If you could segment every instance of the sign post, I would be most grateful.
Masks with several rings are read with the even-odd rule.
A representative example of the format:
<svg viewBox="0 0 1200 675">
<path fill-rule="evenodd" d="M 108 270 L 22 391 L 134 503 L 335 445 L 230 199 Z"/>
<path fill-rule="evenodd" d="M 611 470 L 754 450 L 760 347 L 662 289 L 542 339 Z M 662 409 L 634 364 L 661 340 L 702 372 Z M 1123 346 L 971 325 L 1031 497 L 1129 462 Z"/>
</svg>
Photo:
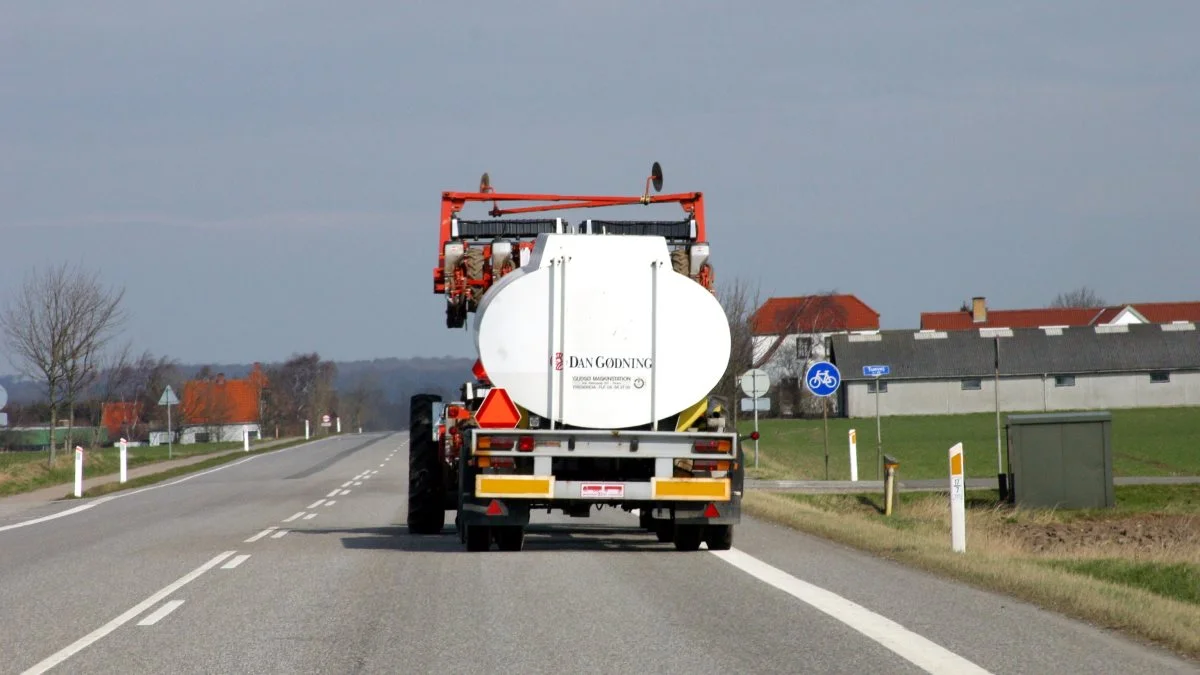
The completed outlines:
<svg viewBox="0 0 1200 675">
<path fill-rule="evenodd" d="M 170 459 L 173 454 L 173 438 L 171 416 L 171 406 L 179 404 L 179 400 L 170 385 L 168 384 L 159 400 L 159 405 L 164 405 L 167 407 L 168 427 L 168 458 Z"/>
<path fill-rule="evenodd" d="M 74 496 L 79 499 L 82 494 L 83 468 L 83 450 L 81 446 L 76 446 L 75 451 L 74 476 Z"/>
<path fill-rule="evenodd" d="M 950 481 L 951 530 L 952 548 L 953 552 L 964 552 L 966 548 L 965 515 L 965 494 L 963 448 L 961 441 L 949 449 Z"/>
<path fill-rule="evenodd" d="M 0 410 L 3 409 L 7 402 L 7 393 L 3 386 L 0 386 Z M 0 428 L 8 426 L 8 422 L 7 413 L 0 412 Z"/>
<path fill-rule="evenodd" d="M 760 369 L 751 369 L 742 374 L 740 378 L 740 385 L 744 393 L 753 399 L 757 399 L 763 396 L 770 390 L 770 379 L 767 373 Z M 755 469 L 759 467 L 759 443 L 757 439 L 759 427 L 757 401 L 754 407 L 754 425 L 755 437 L 754 442 L 755 446 L 754 451 Z"/>
<path fill-rule="evenodd" d="M 880 393 L 881 377 L 890 374 L 890 365 L 864 365 L 862 374 L 866 377 L 875 377 L 875 396 L 877 439 L 877 450 L 876 473 L 878 479 L 881 474 L 882 459 L 881 446 L 881 431 L 879 399 Z"/>
<path fill-rule="evenodd" d="M 858 478 L 857 456 L 856 429 L 850 429 L 848 433 L 849 441 L 849 446 L 850 478 L 852 482 L 857 482 Z"/>
<path fill-rule="evenodd" d="M 120 442 L 119 458 L 120 470 L 119 482 L 124 484 L 127 480 L 127 439 L 121 437 Z"/>
<path fill-rule="evenodd" d="M 811 393 L 822 398 L 822 403 L 824 431 L 825 480 L 829 479 L 828 424 L 827 418 L 828 398 L 836 392 L 840 383 L 840 371 L 831 363 L 824 361 L 820 361 L 810 365 L 805 374 L 805 385 Z"/>
</svg>

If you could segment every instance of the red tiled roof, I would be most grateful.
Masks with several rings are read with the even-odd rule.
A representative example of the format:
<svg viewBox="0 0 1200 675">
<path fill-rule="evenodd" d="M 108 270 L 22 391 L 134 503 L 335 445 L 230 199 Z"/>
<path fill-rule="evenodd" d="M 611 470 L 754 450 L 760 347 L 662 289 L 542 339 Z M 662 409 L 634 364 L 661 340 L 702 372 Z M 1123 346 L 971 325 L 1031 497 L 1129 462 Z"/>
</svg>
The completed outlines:
<svg viewBox="0 0 1200 675">
<path fill-rule="evenodd" d="M 1200 322 L 1200 302 L 1161 302 L 1157 303 L 1140 303 L 1132 304 L 1133 308 L 1143 316 L 1149 323 L 1170 323 L 1174 321 L 1185 321 Z"/>
<path fill-rule="evenodd" d="M 139 423 L 141 414 L 141 402 L 109 402 L 102 405 L 101 425 L 107 429 L 109 440 L 121 437 L 122 427 L 128 424 L 135 425 Z"/>
<path fill-rule="evenodd" d="M 189 424 L 206 425 L 235 424 L 259 421 L 258 397 L 259 391 L 254 382 L 247 380 L 223 380 L 219 378 L 215 380 L 192 380 L 184 384 L 181 400 L 181 407 L 185 419 Z"/>
<path fill-rule="evenodd" d="M 920 327 L 924 330 L 963 330 L 981 327 L 1034 328 L 1042 326 L 1081 326 L 1092 325 L 1106 308 L 1068 308 L 1048 309 L 999 310 L 987 310 L 986 322 L 974 323 L 971 310 L 948 312 L 922 312 L 920 318 Z"/>
<path fill-rule="evenodd" d="M 923 312 L 920 316 L 920 328 L 926 330 L 963 330 L 982 327 L 1033 328 L 1044 326 L 1088 326 L 1105 324 L 1112 321 L 1127 307 L 1131 307 L 1151 323 L 1169 323 L 1173 321 L 1200 321 L 1200 302 L 1176 302 L 1172 303 L 1130 303 L 1105 307 L 1085 308 L 1052 308 L 1005 310 L 987 310 L 986 321 L 978 324 L 973 322 L 971 309 L 949 312 Z"/>
<path fill-rule="evenodd" d="M 879 326 L 879 314 L 852 294 L 839 294 L 776 298 L 770 298 L 754 312 L 750 319 L 753 335 L 775 335 L 848 330 L 877 330 Z"/>
</svg>

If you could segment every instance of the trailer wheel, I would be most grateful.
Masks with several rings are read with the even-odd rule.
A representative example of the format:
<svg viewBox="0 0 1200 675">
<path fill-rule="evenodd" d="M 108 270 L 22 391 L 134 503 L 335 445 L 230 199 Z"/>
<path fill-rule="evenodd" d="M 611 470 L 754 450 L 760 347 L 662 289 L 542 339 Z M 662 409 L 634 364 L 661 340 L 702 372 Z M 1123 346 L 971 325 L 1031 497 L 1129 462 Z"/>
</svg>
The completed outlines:
<svg viewBox="0 0 1200 675">
<path fill-rule="evenodd" d="M 705 527 L 704 536 L 704 540 L 709 550 L 728 550 L 732 548 L 733 536 L 733 525 L 729 524 L 722 525 L 709 525 Z"/>
<path fill-rule="evenodd" d="M 525 535 L 524 528 L 520 526 L 506 526 L 494 528 L 496 541 L 500 551 L 522 551 Z"/>
<path fill-rule="evenodd" d="M 433 435 L 432 404 L 441 401 L 440 395 L 418 394 L 410 398 L 408 524 L 409 533 L 423 535 L 440 533 L 445 523 L 445 489 L 443 471 L 440 455 L 440 445 Z"/>
<path fill-rule="evenodd" d="M 488 526 L 478 525 L 467 525 L 465 531 L 466 547 L 469 552 L 484 552 L 490 550 L 492 531 Z"/>
<path fill-rule="evenodd" d="M 698 550 L 703 538 L 704 533 L 702 526 L 694 525 L 682 525 L 676 527 L 674 533 L 674 543 L 677 550 L 682 551 L 693 551 Z"/>
</svg>

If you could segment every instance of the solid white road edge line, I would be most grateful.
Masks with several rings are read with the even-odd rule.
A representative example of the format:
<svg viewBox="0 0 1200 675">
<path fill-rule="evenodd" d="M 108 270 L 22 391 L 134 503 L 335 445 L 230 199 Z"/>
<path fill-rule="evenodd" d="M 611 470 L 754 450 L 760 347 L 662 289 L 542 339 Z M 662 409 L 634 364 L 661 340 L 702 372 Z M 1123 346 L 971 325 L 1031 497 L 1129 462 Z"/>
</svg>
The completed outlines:
<svg viewBox="0 0 1200 675">
<path fill-rule="evenodd" d="M 145 611 L 235 553 L 237 551 L 226 551 L 159 591 L 98 629 L 25 671 L 22 675 L 36 675 L 47 671 L 104 637 Z"/>
<path fill-rule="evenodd" d="M 314 441 L 273 451 L 224 464 L 202 472 L 189 475 L 180 479 L 167 483 L 157 484 L 129 492 L 101 497 L 92 502 L 74 507 L 65 511 L 20 522 L 0 527 L 0 532 L 11 530 L 57 519 L 85 511 L 110 501 L 177 484 L 251 461 L 258 458 L 276 455 L 317 443 L 328 439 L 321 439 Z"/>
<path fill-rule="evenodd" d="M 221 569 L 230 570 L 234 569 L 251 557 L 250 554 L 242 554 L 233 558 L 228 562 L 221 566 Z"/>
<path fill-rule="evenodd" d="M 244 539 L 244 543 L 251 543 L 255 542 L 264 537 L 268 535 L 276 529 L 275 527 L 270 527 L 245 540 Z"/>
<path fill-rule="evenodd" d="M 166 603 L 153 613 L 138 622 L 138 626 L 152 626 L 168 615 L 184 603 L 184 600 L 173 600 Z"/>
<path fill-rule="evenodd" d="M 991 675 L 988 671 L 893 621 L 875 613 L 837 594 L 794 577 L 737 549 L 709 552 L 756 578 L 793 596 L 856 630 L 931 674 L 960 675 L 972 674 Z"/>
</svg>

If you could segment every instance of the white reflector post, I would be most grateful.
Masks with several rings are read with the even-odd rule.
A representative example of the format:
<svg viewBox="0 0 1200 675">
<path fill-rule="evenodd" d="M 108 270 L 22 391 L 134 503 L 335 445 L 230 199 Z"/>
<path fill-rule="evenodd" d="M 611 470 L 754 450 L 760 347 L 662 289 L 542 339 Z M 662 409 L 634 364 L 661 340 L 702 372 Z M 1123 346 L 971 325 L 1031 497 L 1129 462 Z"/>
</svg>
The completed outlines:
<svg viewBox="0 0 1200 675">
<path fill-rule="evenodd" d="M 849 448 L 850 480 L 855 483 L 858 479 L 857 454 L 856 433 L 856 429 L 850 429 L 848 433 Z"/>
<path fill-rule="evenodd" d="M 965 493 L 963 447 L 961 442 L 949 449 L 950 479 L 951 530 L 952 548 L 953 552 L 964 552 L 966 548 L 965 513 Z"/>
<path fill-rule="evenodd" d="M 78 446 L 75 449 L 75 462 L 74 469 L 75 473 L 74 490 L 74 496 L 77 498 L 81 497 L 82 492 L 83 472 L 83 449 Z"/>
</svg>

